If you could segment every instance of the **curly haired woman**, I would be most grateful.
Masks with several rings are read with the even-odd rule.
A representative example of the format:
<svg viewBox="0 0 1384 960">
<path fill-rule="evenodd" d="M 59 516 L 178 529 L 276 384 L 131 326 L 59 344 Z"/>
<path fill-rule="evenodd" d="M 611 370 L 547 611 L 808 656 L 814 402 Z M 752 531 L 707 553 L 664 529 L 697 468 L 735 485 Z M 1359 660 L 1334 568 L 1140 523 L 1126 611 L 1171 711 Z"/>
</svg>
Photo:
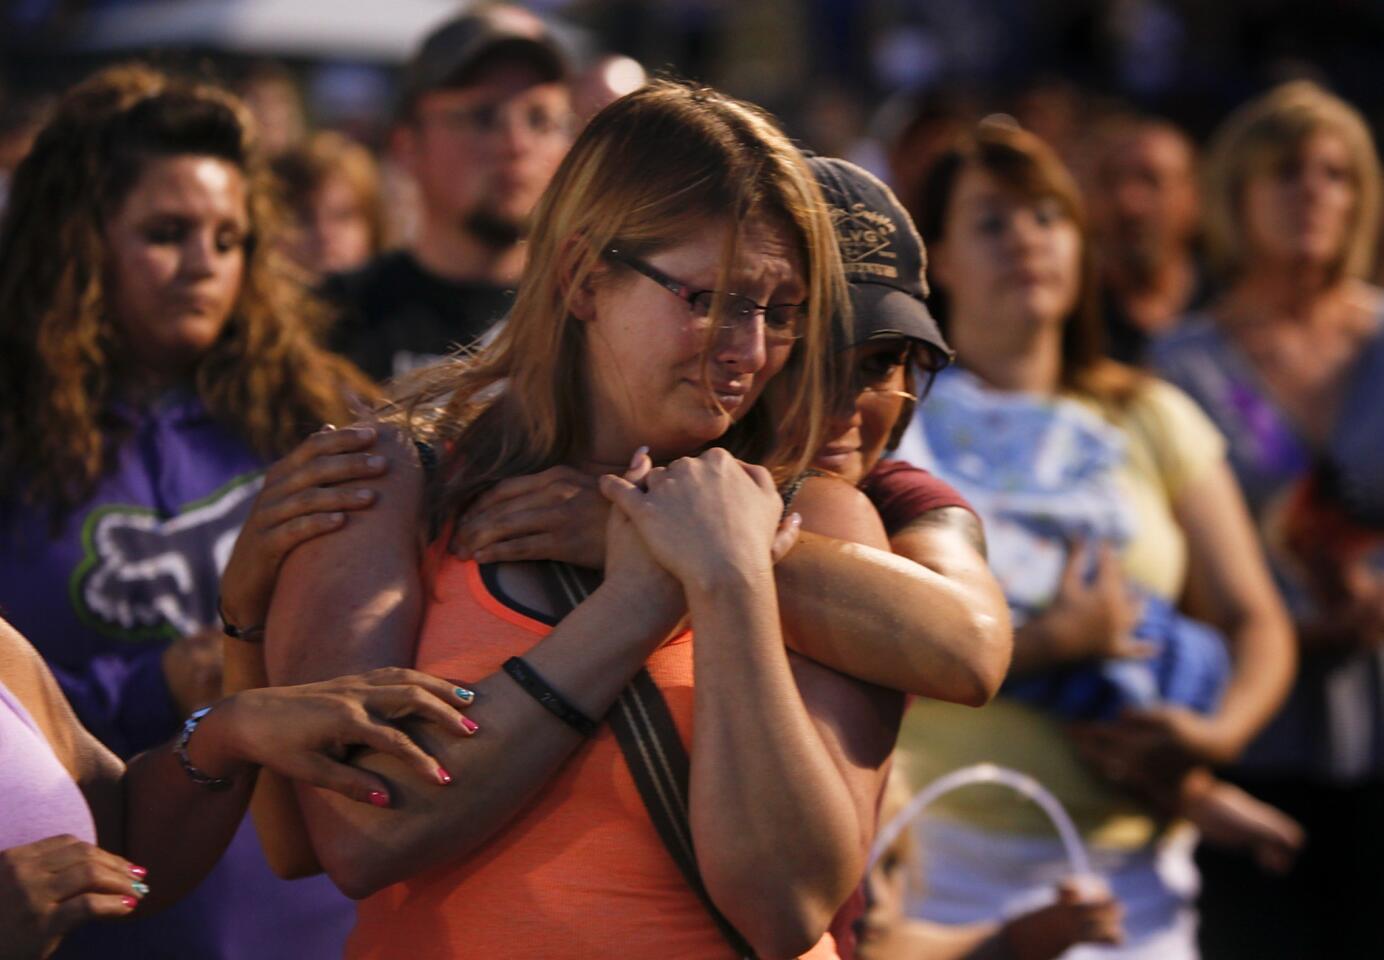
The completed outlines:
<svg viewBox="0 0 1384 960">
<path fill-rule="evenodd" d="M 85 727 L 123 758 L 171 737 L 183 715 L 220 695 L 220 641 L 214 637 L 219 576 L 260 484 L 263 467 L 323 422 L 345 417 L 348 398 L 371 389 L 358 371 L 314 345 L 310 299 L 280 271 L 271 237 L 278 222 L 243 105 L 217 88 L 181 82 L 141 66 L 108 68 L 70 91 L 16 173 L 0 242 L 0 606 L 16 627 L 34 639 Z M 326 956 L 338 951 L 351 910 L 325 883 L 276 889 L 248 826 L 236 839 L 225 861 L 188 901 L 158 919 L 84 931 L 64 946 L 65 956 L 123 950 L 173 956 Z M 255 612 L 227 610 L 232 621 Z"/>
</svg>

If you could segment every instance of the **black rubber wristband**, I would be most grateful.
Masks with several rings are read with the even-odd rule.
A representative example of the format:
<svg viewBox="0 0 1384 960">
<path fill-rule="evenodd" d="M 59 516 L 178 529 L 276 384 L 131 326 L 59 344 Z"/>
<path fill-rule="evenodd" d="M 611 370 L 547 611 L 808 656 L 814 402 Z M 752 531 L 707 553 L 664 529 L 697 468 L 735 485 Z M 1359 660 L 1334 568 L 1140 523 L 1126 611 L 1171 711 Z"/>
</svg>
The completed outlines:
<svg viewBox="0 0 1384 960">
<path fill-rule="evenodd" d="M 255 643 L 263 642 L 265 630 L 265 625 L 261 624 L 249 627 L 240 627 L 232 623 L 226 618 L 220 597 L 218 597 L 217 610 L 222 623 L 222 632 L 230 638 Z"/>
<path fill-rule="evenodd" d="M 521 688 L 555 716 L 583 736 L 588 736 L 597 730 L 597 723 L 569 703 L 544 681 L 522 658 L 515 656 L 503 662 L 502 668 Z"/>
</svg>

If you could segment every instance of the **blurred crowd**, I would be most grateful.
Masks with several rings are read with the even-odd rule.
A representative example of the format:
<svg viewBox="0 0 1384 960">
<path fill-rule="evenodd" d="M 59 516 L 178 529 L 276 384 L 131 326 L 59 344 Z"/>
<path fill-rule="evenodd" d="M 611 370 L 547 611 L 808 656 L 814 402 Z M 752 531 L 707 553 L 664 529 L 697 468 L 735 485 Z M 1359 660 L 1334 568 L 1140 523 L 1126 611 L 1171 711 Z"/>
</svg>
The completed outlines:
<svg viewBox="0 0 1384 960">
<path fill-rule="evenodd" d="M 640 803 L 641 794 L 594 793 L 552 771 L 577 742 L 502 741 L 529 774 L 466 815 L 487 826 L 456 867 L 401 855 L 358 868 L 343 832 L 419 850 L 442 842 L 422 828 L 379 827 L 285 785 L 302 778 L 436 826 L 436 803 L 367 762 L 368 783 L 302 772 L 371 739 L 327 743 L 316 724 L 327 707 L 403 717 L 426 695 L 476 709 L 486 738 L 530 722 L 479 681 L 500 664 L 437 653 L 438 617 L 424 616 L 390 657 L 371 645 L 399 619 L 397 561 L 416 574 L 420 540 L 453 549 L 492 593 L 484 638 L 578 619 L 608 587 L 527 583 L 539 559 L 590 569 L 684 571 L 660 538 L 624 500 L 683 485 L 758 502 L 701 451 L 712 442 L 770 469 L 784 496 L 757 507 L 769 523 L 787 634 L 809 622 L 824 648 L 790 646 L 802 700 L 845 745 L 831 757 L 869 818 L 865 849 L 929 782 L 976 763 L 1023 772 L 1057 797 L 1090 855 L 1091 876 L 1075 877 L 1049 819 L 1024 798 L 989 784 L 952 792 L 824 885 L 822 924 L 803 946 L 758 915 L 789 913 L 772 885 L 793 886 L 791 842 L 739 887 L 708 862 L 707 775 L 692 762 L 689 918 L 668 906 L 669 956 L 699 956 L 697 922 L 726 953 L 896 960 L 957 957 L 1380 957 L 1384 937 L 1384 266 L 1378 244 L 1381 165 L 1347 60 L 1336 88 L 1301 62 L 1252 75 L 1232 58 L 1187 79 L 1217 15 L 1143 1 L 1058 16 L 1075 59 L 1097 69 L 1075 37 L 1106 33 L 1118 96 L 1067 80 L 1026 81 L 1059 63 L 1061 44 L 1007 54 L 978 21 L 1042 22 L 1049 4 L 868 5 L 822 2 L 793 17 L 767 3 L 593 4 L 572 14 L 587 32 L 528 9 L 497 4 L 442 22 L 413 50 L 390 91 L 324 122 L 302 65 L 246 60 L 221 84 L 133 62 L 103 69 L 65 91 L 0 99 L 0 610 L 0 702 L 61 761 L 30 771 L 0 722 L 2 804 L 51 809 L 70 845 L 44 845 L 37 815 L 0 831 L 0 919 L 26 931 L 1 956 L 474 956 L 459 940 L 516 945 L 484 955 L 545 956 L 521 917 L 432 921 L 478 889 L 523 890 L 513 872 L 576 859 L 556 838 L 543 855 L 508 850 L 505 831 L 543 833 L 532 812 Z M 727 421 L 685 448 L 599 445 L 613 422 L 657 436 L 659 396 L 630 371 L 662 362 L 656 336 L 606 324 L 622 303 L 592 278 L 606 270 L 640 277 L 651 316 L 682 299 L 715 346 L 699 361 Z M 179 733 L 166 768 L 183 789 L 233 781 L 204 771 L 265 766 L 253 804 L 238 780 L 203 852 L 188 852 L 184 900 L 144 919 L 145 868 L 111 860 L 158 833 L 93 798 L 152 781 L 148 756 Z M 500 678 L 579 732 L 624 689 L 584 702 L 559 654 Z M 785 228 L 805 238 L 799 273 L 840 261 L 842 315 L 818 318 L 808 307 L 829 282 L 732 281 L 740 256 L 777 264 Z M 317 739 L 244 750 L 246 702 L 301 720 Z M 825 198 L 836 253 L 823 255 L 793 192 L 810 175 Z M 338 651 L 256 647 L 266 624 L 284 634 L 356 630 Z M 618 836 L 592 866 L 612 917 L 627 910 Z M 909 569 L 806 555 L 824 538 L 861 542 Z M 413 614 L 462 589 L 430 548 Z M 376 701 L 429 679 L 367 673 L 388 666 L 461 679 L 384 710 Z M 351 539 L 360 515 L 427 520 L 394 540 Z M 450 783 L 459 771 L 427 736 L 395 749 Z M 86 796 L 85 833 L 58 817 L 81 804 L 29 787 L 70 775 Z M 712 90 L 653 79 L 671 61 L 768 111 L 762 115 Z M 693 729 L 689 693 L 667 722 L 710 751 L 703 701 Z M 782 387 L 751 417 L 753 374 L 777 361 Z M 427 476 L 409 496 L 367 481 L 399 472 L 401 457 Z M 667 688 L 671 640 L 630 661 Z M 740 219 L 727 244 L 703 230 L 716 197 Z M 36 4 L 24 24 L 36 37 L 77 15 Z M 769 168 L 778 194 L 735 193 L 735 176 Z M 686 192 L 689 214 L 677 222 L 677 194 L 622 200 L 641 181 Z M 564 895 L 548 887 L 505 909 L 540 914 Z M 810 159 L 780 159 L 774 112 Z M 771 746 L 821 777 L 821 765 L 786 737 Z M 316 681 L 312 703 L 262 691 Z M 188 754 L 198 719 L 220 715 L 202 750 Z M 762 789 L 765 764 L 721 765 Z M 389 447 L 391 415 L 421 441 Z M 600 239 L 592 261 L 571 238 Z M 621 616 L 590 628 L 616 638 Z"/>
</svg>

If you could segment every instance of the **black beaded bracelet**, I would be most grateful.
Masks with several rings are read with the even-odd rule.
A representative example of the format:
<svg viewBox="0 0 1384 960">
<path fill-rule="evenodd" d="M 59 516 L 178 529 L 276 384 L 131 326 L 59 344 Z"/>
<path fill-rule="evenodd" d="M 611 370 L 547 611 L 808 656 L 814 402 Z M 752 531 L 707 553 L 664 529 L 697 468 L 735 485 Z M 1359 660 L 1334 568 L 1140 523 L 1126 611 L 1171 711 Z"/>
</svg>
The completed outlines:
<svg viewBox="0 0 1384 960">
<path fill-rule="evenodd" d="M 501 667 L 522 689 L 558 718 L 583 736 L 588 736 L 597 730 L 597 723 L 570 704 L 538 675 L 521 657 L 510 657 Z"/>
</svg>

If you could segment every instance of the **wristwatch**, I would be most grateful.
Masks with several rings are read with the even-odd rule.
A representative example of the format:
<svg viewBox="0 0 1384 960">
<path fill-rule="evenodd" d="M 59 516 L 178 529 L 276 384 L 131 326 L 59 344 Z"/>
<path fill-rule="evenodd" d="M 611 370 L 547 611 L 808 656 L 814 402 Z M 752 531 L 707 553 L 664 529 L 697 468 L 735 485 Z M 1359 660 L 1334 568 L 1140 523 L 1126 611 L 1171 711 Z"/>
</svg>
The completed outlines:
<svg viewBox="0 0 1384 960">
<path fill-rule="evenodd" d="M 190 760 L 187 749 L 191 735 L 203 718 L 213 709 L 213 705 L 196 710 L 185 721 L 174 745 L 173 751 L 188 777 L 195 783 L 213 791 L 225 791 L 233 786 L 233 779 L 213 777 L 198 769 Z"/>
</svg>

